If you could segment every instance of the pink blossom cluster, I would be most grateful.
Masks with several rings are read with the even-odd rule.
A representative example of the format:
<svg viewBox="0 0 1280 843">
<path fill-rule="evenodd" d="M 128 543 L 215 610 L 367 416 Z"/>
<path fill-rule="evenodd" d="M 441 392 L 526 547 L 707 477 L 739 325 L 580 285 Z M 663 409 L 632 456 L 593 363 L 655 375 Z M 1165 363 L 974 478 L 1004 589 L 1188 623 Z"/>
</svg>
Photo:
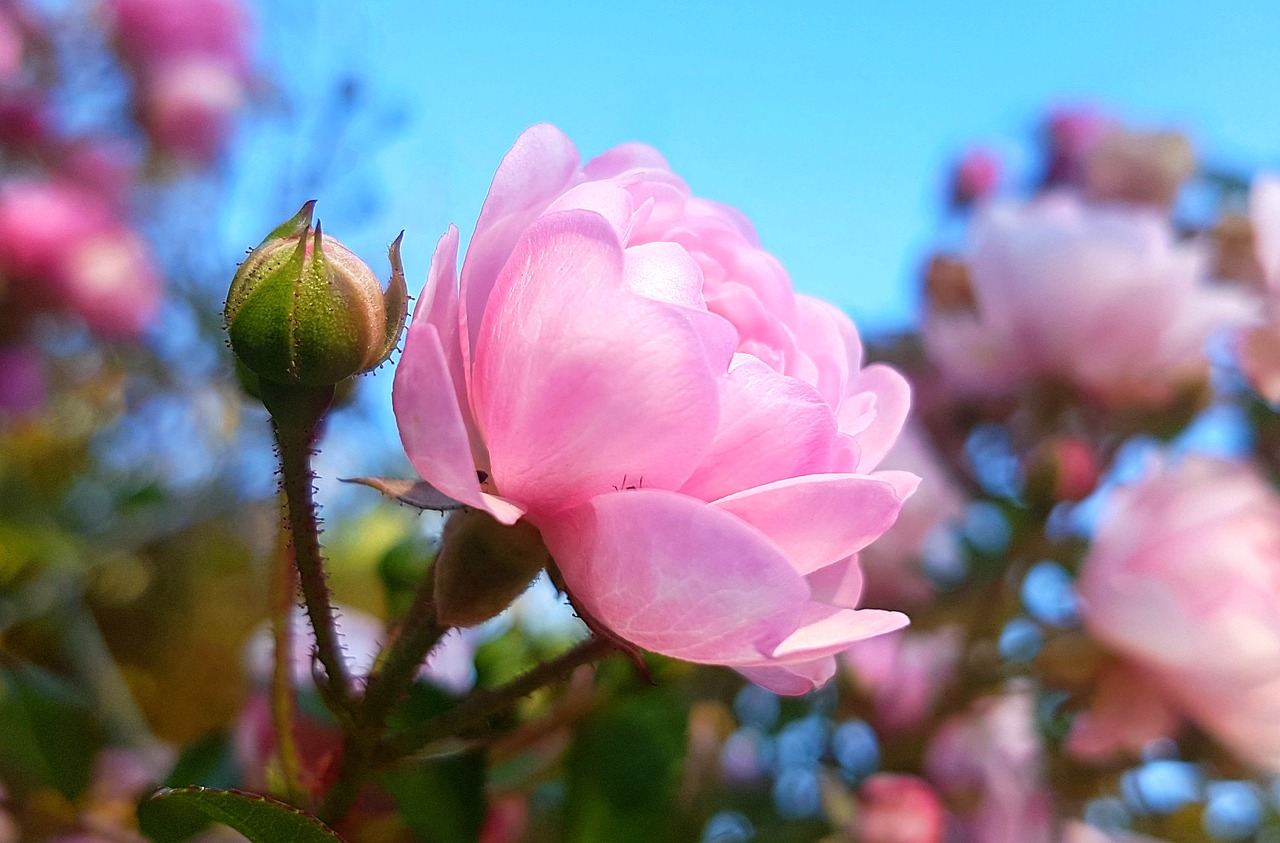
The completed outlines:
<svg viewBox="0 0 1280 843">
<path fill-rule="evenodd" d="M 209 162 L 227 142 L 237 114 L 247 97 L 250 78 L 249 36 L 251 29 L 248 11 L 240 0 L 107 0 L 106 9 L 119 56 L 133 79 L 139 117 L 153 144 L 174 156 L 199 163 Z"/>
<path fill-rule="evenodd" d="M 48 312 L 74 317 L 102 338 L 135 339 L 153 322 L 160 304 L 163 283 L 156 258 L 132 220 L 131 194 L 144 178 L 142 135 L 149 136 L 153 148 L 206 164 L 226 140 L 248 80 L 248 18 L 241 2 L 121 2 L 110 2 L 92 22 L 109 24 L 121 60 L 137 82 L 140 100 L 135 131 L 130 115 L 109 115 L 97 123 L 67 121 L 61 111 L 71 95 L 84 96 L 54 72 L 66 51 L 64 21 L 23 2 L 0 5 L 0 178 L 0 379 L 9 384 L 0 412 L 19 415 L 40 406 L 44 385 L 38 351 L 29 347 L 32 320 Z"/>
</svg>

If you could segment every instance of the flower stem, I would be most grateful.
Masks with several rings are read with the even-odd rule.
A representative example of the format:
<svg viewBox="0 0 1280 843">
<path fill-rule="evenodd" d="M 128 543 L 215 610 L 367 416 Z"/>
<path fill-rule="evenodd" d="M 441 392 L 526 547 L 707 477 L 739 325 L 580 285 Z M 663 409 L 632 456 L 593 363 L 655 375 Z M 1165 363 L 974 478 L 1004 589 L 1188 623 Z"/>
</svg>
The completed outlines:
<svg viewBox="0 0 1280 843">
<path fill-rule="evenodd" d="M 311 460 L 320 422 L 332 399 L 333 387 L 310 389 L 286 386 L 262 381 L 262 400 L 271 414 L 281 465 L 281 485 L 286 501 L 286 523 L 305 606 L 315 635 L 317 657 L 325 672 L 326 700 L 333 700 L 340 710 L 334 712 L 342 721 L 347 718 L 352 698 L 352 681 L 342 654 L 335 627 L 335 617 L 319 542 Z"/>
<path fill-rule="evenodd" d="M 520 699 L 545 686 L 564 679 L 578 667 L 602 659 L 617 649 L 617 645 L 607 639 L 592 636 L 556 658 L 538 665 L 516 679 L 499 687 L 473 692 L 451 709 L 383 742 L 379 755 L 379 763 L 389 763 L 417 752 L 435 741 L 473 729 L 506 710 Z"/>
<path fill-rule="evenodd" d="M 385 647 L 367 681 L 365 693 L 356 712 L 353 726 L 345 736 L 342 760 L 338 772 L 321 808 L 320 816 L 327 821 L 335 821 L 347 812 L 376 762 L 377 749 L 386 732 L 388 716 L 412 683 L 420 666 L 448 629 L 438 622 L 434 601 L 434 566 L 418 585 L 413 602 L 394 640 Z"/>
<path fill-rule="evenodd" d="M 293 728 L 296 698 L 293 663 L 293 608 L 297 592 L 297 579 L 283 524 L 277 543 L 270 585 L 271 619 L 273 642 L 273 659 L 270 704 L 286 798 L 301 806 L 306 794 L 302 784 L 302 769 Z M 282 510 L 287 510 L 287 503 L 282 500 Z"/>
</svg>

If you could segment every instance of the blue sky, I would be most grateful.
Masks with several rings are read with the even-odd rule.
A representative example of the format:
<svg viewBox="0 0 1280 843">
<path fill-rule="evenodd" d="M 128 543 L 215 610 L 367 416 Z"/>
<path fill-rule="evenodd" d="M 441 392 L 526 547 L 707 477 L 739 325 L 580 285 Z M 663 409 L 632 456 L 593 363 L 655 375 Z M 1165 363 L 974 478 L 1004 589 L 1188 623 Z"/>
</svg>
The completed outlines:
<svg viewBox="0 0 1280 843">
<path fill-rule="evenodd" d="M 1139 123 L 1187 127 L 1212 158 L 1248 168 L 1280 163 L 1280 4 L 1183 2 L 1034 4 L 1007 2 L 922 3 L 814 2 L 367 2 L 273 0 L 264 7 L 264 58 L 296 78 L 320 79 L 341 65 L 361 67 L 382 103 L 403 106 L 410 119 L 376 151 L 387 234 L 370 235 L 373 246 L 405 227 L 409 274 L 421 281 L 435 239 L 450 220 L 468 232 L 498 160 L 522 128 L 542 119 L 557 123 L 588 157 L 624 140 L 641 140 L 657 146 L 698 193 L 740 207 L 754 220 L 764 242 L 788 267 L 798 288 L 833 299 L 869 329 L 905 324 L 912 316 L 913 272 L 934 228 L 945 162 L 969 141 L 982 141 L 1009 152 L 1014 170 L 1026 165 L 1025 142 L 1043 106 L 1051 102 L 1097 100 Z M 321 214 L 336 232 L 345 212 L 321 198 Z"/>
<path fill-rule="evenodd" d="M 1188 129 L 1209 159 L 1246 170 L 1280 165 L 1280 2 L 1081 2 L 1050 4 L 980 0 L 953 3 L 787 2 L 422 2 L 418 0 L 263 0 L 261 54 L 289 91 L 331 92 L 336 74 L 355 68 L 368 80 L 375 108 L 404 113 L 405 121 L 394 130 L 371 132 L 360 155 L 338 160 L 337 176 L 302 197 L 295 188 L 242 189 L 243 212 L 229 224 L 233 237 L 248 244 L 315 194 L 324 225 L 376 265 L 393 234 L 407 228 L 404 252 L 412 291 L 421 286 L 435 241 L 451 220 L 467 237 L 499 159 L 522 129 L 544 119 L 562 127 L 587 158 L 623 141 L 638 140 L 657 146 L 697 193 L 739 207 L 754 221 L 765 245 L 786 264 L 798 289 L 828 298 L 850 312 L 864 332 L 903 327 L 913 319 L 916 269 L 936 232 L 945 165 L 965 145 L 980 141 L 1007 154 L 1013 172 L 1028 171 L 1030 133 L 1047 104 L 1096 101 L 1135 123 Z M 303 150 L 329 143 L 313 102 L 301 94 L 302 109 L 285 132 L 287 144 Z M 279 169 L 277 145 L 262 144 L 263 164 Z M 351 199 L 369 193 L 374 204 Z"/>
</svg>

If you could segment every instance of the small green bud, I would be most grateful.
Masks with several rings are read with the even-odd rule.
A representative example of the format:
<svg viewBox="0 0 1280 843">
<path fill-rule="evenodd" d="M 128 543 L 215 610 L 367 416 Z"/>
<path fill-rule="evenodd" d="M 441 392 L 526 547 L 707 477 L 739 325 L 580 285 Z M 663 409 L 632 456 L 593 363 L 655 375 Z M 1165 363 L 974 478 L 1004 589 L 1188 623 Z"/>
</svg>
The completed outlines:
<svg viewBox="0 0 1280 843">
<path fill-rule="evenodd" d="M 315 200 L 305 203 L 298 214 L 270 233 L 246 258 L 232 280 L 224 313 L 233 351 L 246 368 L 263 380 L 298 386 L 316 387 L 332 385 L 382 364 L 394 349 L 407 314 L 407 289 L 400 259 L 400 236 L 390 246 L 391 279 L 385 294 L 371 269 L 334 237 L 323 234 L 319 223 L 311 226 Z"/>
<path fill-rule="evenodd" d="M 500 523 L 482 510 L 465 508 L 454 512 L 444 528 L 440 549 L 435 562 L 434 596 L 439 620 L 447 625 L 464 627 L 477 625 L 499 614 L 529 586 L 540 570 L 548 564 L 550 556 L 537 529 L 523 519 L 510 527 Z"/>
</svg>

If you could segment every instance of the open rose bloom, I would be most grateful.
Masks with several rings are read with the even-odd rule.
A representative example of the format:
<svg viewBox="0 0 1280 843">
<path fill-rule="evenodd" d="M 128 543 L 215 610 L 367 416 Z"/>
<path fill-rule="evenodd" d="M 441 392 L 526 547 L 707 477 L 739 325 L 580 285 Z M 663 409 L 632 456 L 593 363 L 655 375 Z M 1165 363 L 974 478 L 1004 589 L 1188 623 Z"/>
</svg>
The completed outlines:
<svg viewBox="0 0 1280 843">
<path fill-rule="evenodd" d="M 1130 206 L 1090 204 L 1074 194 L 1060 190 L 1025 203 L 995 202 L 980 209 L 973 228 L 967 261 L 972 307 L 932 308 L 923 330 L 929 355 L 960 391 L 983 395 L 1007 395 L 1038 379 L 1069 384 L 1090 399 L 1115 404 L 1158 404 L 1168 401 L 1179 388 L 1203 382 L 1209 372 L 1204 343 L 1217 329 L 1242 325 L 1254 319 L 1257 303 L 1239 289 L 1209 284 L 1206 256 L 1200 246 L 1179 242 L 1168 219 L 1158 211 Z"/>
<path fill-rule="evenodd" d="M 1085 748 L 1129 747 L 1160 732 L 1159 702 L 1195 722 L 1241 758 L 1271 772 L 1280 772 L 1280 499 L 1254 471 L 1242 464 L 1200 458 L 1187 460 L 1117 492 L 1083 564 L 1079 585 L 1084 619 L 1089 632 L 1122 655 L 1132 674 L 1127 683 L 1112 675 L 1083 723 L 1088 732 L 1071 737 Z M 1108 703 L 1128 693 L 1129 703 Z"/>
<path fill-rule="evenodd" d="M 826 303 L 795 293 L 782 266 L 761 248 L 750 224 L 734 210 L 695 197 L 652 148 L 622 145 L 582 165 L 571 142 L 554 127 L 539 124 L 521 135 L 495 175 L 458 279 L 455 272 L 458 232 L 452 227 L 440 240 L 406 339 L 392 394 L 402 440 L 414 468 L 438 490 L 507 524 L 524 517 L 538 528 L 577 607 L 597 625 L 643 648 L 690 661 L 729 665 L 772 690 L 795 695 L 828 681 L 835 669 L 834 655 L 858 641 L 905 625 L 899 613 L 856 609 L 861 583 L 855 554 L 888 528 L 918 481 L 913 474 L 874 470 L 901 430 L 909 403 L 908 384 L 887 366 L 862 366 L 860 341 L 850 320 Z"/>
</svg>

